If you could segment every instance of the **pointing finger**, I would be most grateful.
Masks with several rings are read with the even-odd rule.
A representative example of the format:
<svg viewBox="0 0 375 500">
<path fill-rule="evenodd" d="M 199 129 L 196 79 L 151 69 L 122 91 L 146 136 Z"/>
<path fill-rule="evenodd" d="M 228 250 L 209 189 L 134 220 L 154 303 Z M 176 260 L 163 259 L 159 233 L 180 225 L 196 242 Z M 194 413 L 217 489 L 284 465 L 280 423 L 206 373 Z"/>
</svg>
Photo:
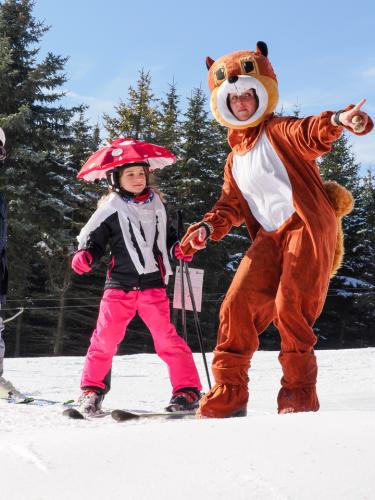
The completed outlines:
<svg viewBox="0 0 375 500">
<path fill-rule="evenodd" d="M 364 99 L 363 99 L 353 107 L 351 111 L 355 111 L 360 109 L 364 104 L 366 101 L 365 97 Z"/>
</svg>

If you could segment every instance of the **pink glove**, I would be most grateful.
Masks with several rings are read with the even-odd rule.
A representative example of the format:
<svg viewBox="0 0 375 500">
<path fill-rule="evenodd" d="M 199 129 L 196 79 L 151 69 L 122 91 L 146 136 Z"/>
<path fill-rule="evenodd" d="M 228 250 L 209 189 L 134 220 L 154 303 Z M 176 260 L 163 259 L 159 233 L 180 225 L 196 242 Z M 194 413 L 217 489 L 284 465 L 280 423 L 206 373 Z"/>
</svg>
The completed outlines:
<svg viewBox="0 0 375 500">
<path fill-rule="evenodd" d="M 184 255 L 182 251 L 179 243 L 178 242 L 174 248 L 174 254 L 177 259 L 182 260 L 185 262 L 191 262 L 193 258 L 193 256 L 190 256 Z"/>
<path fill-rule="evenodd" d="M 72 269 L 78 274 L 81 275 L 92 270 L 91 266 L 92 260 L 92 256 L 88 251 L 84 250 L 80 250 L 74 254 L 71 264 Z"/>
</svg>

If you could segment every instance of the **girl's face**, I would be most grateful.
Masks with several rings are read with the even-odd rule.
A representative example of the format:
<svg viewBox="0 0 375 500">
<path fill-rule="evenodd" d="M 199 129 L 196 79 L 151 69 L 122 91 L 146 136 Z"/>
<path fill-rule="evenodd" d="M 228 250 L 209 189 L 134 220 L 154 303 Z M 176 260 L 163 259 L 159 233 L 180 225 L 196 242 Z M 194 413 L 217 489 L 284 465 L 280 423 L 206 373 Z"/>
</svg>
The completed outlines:
<svg viewBox="0 0 375 500">
<path fill-rule="evenodd" d="M 141 193 L 145 189 L 146 185 L 146 175 L 143 166 L 135 166 L 133 167 L 126 168 L 121 171 L 119 179 L 120 187 L 125 190 L 136 195 Z"/>
</svg>

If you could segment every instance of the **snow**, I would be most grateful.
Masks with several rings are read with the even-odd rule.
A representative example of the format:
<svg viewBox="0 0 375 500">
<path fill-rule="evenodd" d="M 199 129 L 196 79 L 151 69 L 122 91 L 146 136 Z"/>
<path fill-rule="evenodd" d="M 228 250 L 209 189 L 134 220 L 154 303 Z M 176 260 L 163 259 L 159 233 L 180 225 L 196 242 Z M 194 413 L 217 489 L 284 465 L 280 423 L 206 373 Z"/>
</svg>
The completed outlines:
<svg viewBox="0 0 375 500">
<path fill-rule="evenodd" d="M 350 286 L 354 288 L 362 287 L 365 288 L 374 288 L 374 285 L 364 280 L 359 279 L 347 276 L 339 275 L 335 277 L 344 283 L 343 284 L 346 286 Z"/>
<path fill-rule="evenodd" d="M 1 475 L 0 498 L 5 500 L 115 500 L 119 499 L 136 500 L 189 500 L 193 498 L 209 500 L 369 500 L 375 499 L 375 480 L 373 470 L 375 458 L 375 348 L 354 350 L 318 351 L 320 412 L 277 416 L 276 400 L 281 374 L 276 352 L 257 352 L 250 373 L 251 400 L 247 417 L 235 419 L 212 419 L 115 423 L 110 417 L 90 421 L 72 421 L 61 416 L 62 406 L 30 406 L 9 404 L 0 400 L 0 467 Z M 154 354 L 115 357 L 111 390 L 105 401 L 105 407 L 139 410 L 161 410 L 170 397 L 170 387 L 165 366 Z M 5 359 L 5 377 L 29 395 L 61 401 L 77 396 L 83 359 L 79 357 Z M 203 364 L 200 354 L 194 354 L 205 385 Z"/>
</svg>

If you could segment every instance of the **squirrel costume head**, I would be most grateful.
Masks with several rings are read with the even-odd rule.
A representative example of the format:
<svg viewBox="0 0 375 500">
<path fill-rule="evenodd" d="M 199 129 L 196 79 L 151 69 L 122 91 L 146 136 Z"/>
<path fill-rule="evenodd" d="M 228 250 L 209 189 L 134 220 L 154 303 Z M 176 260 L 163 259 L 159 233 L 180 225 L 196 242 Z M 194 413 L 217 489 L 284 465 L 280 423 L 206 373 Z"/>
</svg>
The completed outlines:
<svg viewBox="0 0 375 500">
<path fill-rule="evenodd" d="M 256 51 L 237 51 L 221 57 L 215 61 L 208 57 L 206 59 L 206 64 L 209 71 L 208 76 L 208 83 L 211 93 L 210 103 L 212 112 L 218 122 L 229 129 L 243 129 L 256 126 L 275 110 L 278 100 L 278 88 L 277 79 L 268 57 L 268 48 L 264 42 L 257 42 Z M 258 103 L 255 111 L 248 119 L 240 120 L 233 114 L 230 104 L 229 95 L 240 95 L 251 91 Z"/>
</svg>

